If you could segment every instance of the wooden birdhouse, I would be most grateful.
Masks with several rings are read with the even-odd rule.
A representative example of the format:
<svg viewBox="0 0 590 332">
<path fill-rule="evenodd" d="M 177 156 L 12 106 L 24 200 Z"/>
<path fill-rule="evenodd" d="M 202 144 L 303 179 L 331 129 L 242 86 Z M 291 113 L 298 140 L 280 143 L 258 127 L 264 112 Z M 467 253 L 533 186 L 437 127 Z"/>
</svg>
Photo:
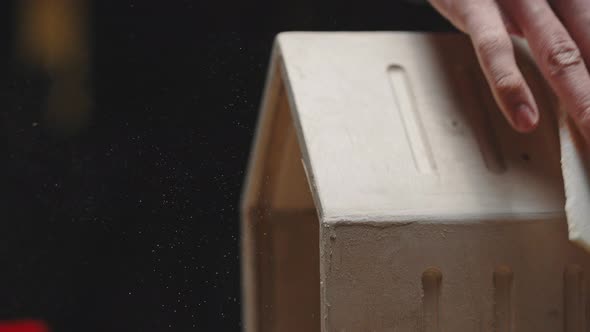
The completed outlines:
<svg viewBox="0 0 590 332">
<path fill-rule="evenodd" d="M 587 317 L 585 271 L 590 271 L 590 256 L 569 242 L 564 209 L 564 189 L 560 166 L 560 148 L 554 110 L 556 103 L 525 52 L 518 52 L 518 60 L 541 109 L 541 122 L 535 133 L 524 135 L 512 130 L 495 104 L 468 39 L 456 34 L 372 33 L 283 33 L 276 38 L 242 202 L 243 316 L 246 331 L 582 331 Z"/>
</svg>

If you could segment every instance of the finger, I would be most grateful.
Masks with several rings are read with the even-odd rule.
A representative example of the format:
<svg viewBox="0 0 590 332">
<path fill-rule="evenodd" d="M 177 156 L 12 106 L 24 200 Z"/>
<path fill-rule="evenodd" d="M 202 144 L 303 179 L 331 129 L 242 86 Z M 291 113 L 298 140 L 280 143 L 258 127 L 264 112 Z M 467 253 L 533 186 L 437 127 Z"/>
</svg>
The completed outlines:
<svg viewBox="0 0 590 332">
<path fill-rule="evenodd" d="M 514 35 L 516 36 L 523 37 L 522 31 L 520 29 L 513 21 L 510 17 L 503 12 L 501 12 L 502 19 L 506 28 L 506 29 L 510 35 Z"/>
<path fill-rule="evenodd" d="M 590 2 L 587 0 L 571 0 L 567 1 L 559 0 L 553 0 L 553 6 L 557 14 L 561 19 L 562 23 L 567 29 L 572 37 L 579 47 L 587 66 L 587 68 L 590 63 Z"/>
<path fill-rule="evenodd" d="M 465 8 L 464 16 L 466 28 L 470 35 L 480 63 L 495 98 L 505 116 L 514 128 L 522 132 L 532 131 L 538 123 L 539 115 L 535 101 L 528 86 L 516 64 L 512 42 L 504 25 L 500 11 L 494 1 L 481 1 L 476 5 L 470 5 Z"/>
<path fill-rule="evenodd" d="M 460 19 L 461 13 L 460 7 L 465 6 L 466 1 L 461 1 L 453 2 L 442 0 L 429 0 L 430 4 L 443 16 L 453 24 L 456 28 L 465 33 L 467 33 L 464 21 Z M 509 34 L 517 36 L 522 37 L 522 33 L 517 25 L 513 22 L 511 18 L 506 15 L 502 12 L 502 19 L 507 30 Z"/>
<path fill-rule="evenodd" d="M 459 15 L 457 15 L 457 8 L 461 6 L 457 4 L 457 3 L 461 3 L 458 0 L 456 4 L 447 0 L 428 0 L 431 5 L 443 16 L 453 24 L 456 28 L 465 33 L 467 33 L 463 23 L 459 18 Z"/>
<path fill-rule="evenodd" d="M 577 46 L 563 25 L 545 0 L 532 0 L 528 1 L 516 0 L 503 0 L 502 4 L 507 12 L 516 22 L 522 30 L 525 37 L 528 41 L 535 59 L 539 65 L 542 72 L 557 95 L 563 102 L 574 121 L 587 141 L 590 142 L 590 77 Z"/>
<path fill-rule="evenodd" d="M 459 17 L 459 8 L 464 5 L 461 3 L 453 2 L 453 6 L 449 1 L 441 0 L 429 0 L 430 3 L 435 9 L 458 29 L 464 33 L 468 33 L 464 23 Z M 504 25 L 509 34 L 517 36 L 522 38 L 522 32 L 518 26 L 512 21 L 513 20 L 502 12 L 502 21 L 504 21 Z"/>
</svg>

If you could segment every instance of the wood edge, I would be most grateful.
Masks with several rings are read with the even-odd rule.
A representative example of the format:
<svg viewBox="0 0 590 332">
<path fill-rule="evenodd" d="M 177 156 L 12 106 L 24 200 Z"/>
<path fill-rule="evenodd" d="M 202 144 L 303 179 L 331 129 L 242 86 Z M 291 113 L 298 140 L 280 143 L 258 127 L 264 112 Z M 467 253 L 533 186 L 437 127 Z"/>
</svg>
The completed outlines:
<svg viewBox="0 0 590 332">
<path fill-rule="evenodd" d="M 257 265 L 255 252 L 256 242 L 256 236 L 251 215 L 255 209 L 258 201 L 258 194 L 261 189 L 261 179 L 267 152 L 266 146 L 271 138 L 272 131 L 270 125 L 273 119 L 276 103 L 279 96 L 281 79 L 277 64 L 280 60 L 280 53 L 276 38 L 271 53 L 263 95 L 260 106 L 255 135 L 253 141 L 240 200 L 240 245 L 241 267 L 241 317 L 244 331 L 259 331 L 258 304 Z"/>
<path fill-rule="evenodd" d="M 561 160 L 561 166 L 564 185 L 564 191 L 566 198 L 565 212 L 568 225 L 568 240 L 587 253 L 590 253 L 590 239 L 580 225 L 580 215 L 585 215 L 587 210 L 580 206 L 580 194 L 585 195 L 575 188 L 585 184 L 578 183 L 587 177 L 588 164 L 583 155 L 583 151 L 586 151 L 586 146 L 579 132 L 571 120 L 561 106 L 559 113 L 559 132 Z"/>
<path fill-rule="evenodd" d="M 270 124 L 272 123 L 275 108 L 280 91 L 282 77 L 278 66 L 281 56 L 277 41 L 275 40 L 269 65 L 269 69 L 266 80 L 257 122 L 256 126 L 256 130 L 252 144 L 252 148 L 246 169 L 246 176 L 241 194 L 240 211 L 242 217 L 255 207 L 257 198 L 257 192 L 260 186 L 261 171 L 264 165 L 266 155 L 267 151 L 266 147 L 271 137 L 272 132 Z"/>
<path fill-rule="evenodd" d="M 284 90 L 288 102 L 292 120 L 292 124 L 294 128 L 301 155 L 303 168 L 309 185 L 311 194 L 318 216 L 319 223 L 324 224 L 324 215 L 325 215 L 320 193 L 320 189 L 316 180 L 315 177 L 313 165 L 306 143 L 304 130 L 301 124 L 299 110 L 294 95 L 293 88 L 289 79 L 290 75 L 286 64 L 288 60 L 283 61 L 281 56 L 281 60 L 278 64 L 281 77 L 283 77 Z M 284 40 L 302 33 L 298 32 L 284 32 L 277 37 L 280 42 L 279 44 L 287 42 L 288 41 Z"/>
</svg>

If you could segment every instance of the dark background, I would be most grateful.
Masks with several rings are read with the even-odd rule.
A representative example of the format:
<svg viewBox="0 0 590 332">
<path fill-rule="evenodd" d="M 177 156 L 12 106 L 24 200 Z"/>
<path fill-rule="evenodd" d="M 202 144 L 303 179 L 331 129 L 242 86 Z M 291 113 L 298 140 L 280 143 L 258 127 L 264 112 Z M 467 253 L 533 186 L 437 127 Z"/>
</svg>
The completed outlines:
<svg viewBox="0 0 590 332">
<path fill-rule="evenodd" d="M 451 30 L 450 26 L 430 8 L 396 1 L 200 1 L 96 0 L 92 9 L 94 116 L 89 127 L 79 134 L 68 138 L 53 136 L 43 121 L 48 80 L 40 73 L 24 67 L 14 57 L 14 1 L 0 1 L 0 267 L 0 319 L 36 318 L 46 320 L 54 331 L 181 331 L 198 330 L 235 331 L 240 328 L 240 284 L 238 202 L 273 38 L 281 30 Z"/>
</svg>

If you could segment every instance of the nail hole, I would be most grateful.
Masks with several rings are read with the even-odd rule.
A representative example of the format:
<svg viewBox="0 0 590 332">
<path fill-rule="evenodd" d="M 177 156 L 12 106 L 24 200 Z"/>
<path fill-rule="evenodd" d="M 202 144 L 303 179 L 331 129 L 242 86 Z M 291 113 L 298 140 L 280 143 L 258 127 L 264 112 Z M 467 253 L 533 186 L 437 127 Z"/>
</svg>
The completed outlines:
<svg viewBox="0 0 590 332">
<path fill-rule="evenodd" d="M 439 285 L 442 279 L 442 273 L 439 269 L 434 267 L 430 267 L 423 272 L 422 276 L 422 280 L 423 284 L 426 284 Z"/>
<path fill-rule="evenodd" d="M 521 156 L 522 160 L 526 161 L 530 161 L 530 157 L 529 154 L 525 153 L 522 153 Z"/>
<path fill-rule="evenodd" d="M 494 295 L 494 315 L 495 327 L 494 331 L 513 331 L 513 321 L 514 309 L 512 303 L 512 294 L 513 272 L 509 266 L 502 265 L 495 268 L 493 273 Z"/>
<path fill-rule="evenodd" d="M 564 273 L 564 283 L 563 287 L 564 297 L 564 323 L 565 327 L 564 331 L 569 332 L 576 332 L 584 330 L 586 309 L 585 308 L 584 271 L 580 265 L 570 264 L 566 266 Z"/>
<path fill-rule="evenodd" d="M 452 122 L 452 126 L 455 127 L 457 127 L 458 124 L 457 121 L 453 120 Z"/>
<path fill-rule="evenodd" d="M 439 303 L 441 288 L 442 274 L 440 270 L 436 268 L 429 268 L 423 272 L 422 277 L 423 296 L 422 300 L 423 304 L 422 331 L 427 332 L 440 332 L 439 325 L 440 307 Z"/>
</svg>

